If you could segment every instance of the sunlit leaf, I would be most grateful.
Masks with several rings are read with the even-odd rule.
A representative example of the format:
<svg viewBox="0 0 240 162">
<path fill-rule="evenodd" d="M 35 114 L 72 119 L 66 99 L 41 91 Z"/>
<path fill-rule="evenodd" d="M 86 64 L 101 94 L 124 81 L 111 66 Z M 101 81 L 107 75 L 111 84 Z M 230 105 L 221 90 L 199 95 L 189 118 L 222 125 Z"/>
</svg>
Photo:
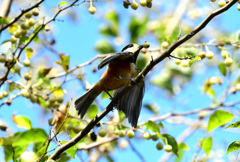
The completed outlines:
<svg viewBox="0 0 240 162">
<path fill-rule="evenodd" d="M 161 137 L 165 144 L 168 144 L 172 146 L 172 152 L 176 154 L 177 156 L 178 154 L 178 145 L 175 139 L 175 138 L 168 134 L 162 134 L 162 137 Z"/>
<path fill-rule="evenodd" d="M 110 36 L 114 36 L 114 37 L 118 36 L 118 27 L 115 25 L 104 25 L 106 26 L 102 26 L 100 30 L 100 33 L 104 35 Z"/>
<path fill-rule="evenodd" d="M 211 98 L 215 99 L 216 97 L 214 89 L 211 87 L 209 87 L 206 92 L 207 92 L 207 93 Z"/>
<path fill-rule="evenodd" d="M 20 39 L 20 44 L 25 44 L 29 41 L 29 37 L 27 36 L 22 36 Z"/>
<path fill-rule="evenodd" d="M 235 116 L 230 113 L 226 111 L 220 110 L 216 110 L 209 118 L 207 132 L 209 132 L 216 128 L 221 126 L 231 121 L 234 117 Z"/>
<path fill-rule="evenodd" d="M 203 139 L 201 142 L 201 146 L 203 150 L 204 150 L 207 155 L 209 155 L 210 152 L 212 147 L 212 139 L 213 141 L 212 137 L 210 137 Z"/>
<path fill-rule="evenodd" d="M 113 10 L 109 11 L 106 15 L 106 19 L 110 21 L 114 24 L 117 25 L 119 20 L 119 17 L 117 13 Z"/>
<path fill-rule="evenodd" d="M 229 145 L 227 150 L 227 154 L 233 151 L 240 150 L 240 141 L 235 141 L 233 142 Z"/>
<path fill-rule="evenodd" d="M 66 150 L 66 153 L 73 158 L 75 158 L 75 157 L 77 150 L 77 145 L 75 145 Z M 69 141 L 62 141 L 59 143 L 64 144 L 68 142 Z"/>
<path fill-rule="evenodd" d="M 93 119 L 97 114 L 98 112 L 98 107 L 94 104 L 92 104 L 88 110 L 86 114 L 89 118 Z"/>
<path fill-rule="evenodd" d="M 15 31 L 17 30 L 18 26 L 15 24 L 14 24 L 10 26 L 9 26 L 8 30 L 9 28 L 9 33 L 12 35 L 14 32 Z"/>
<path fill-rule="evenodd" d="M 64 90 L 63 92 L 62 88 L 59 88 L 53 91 L 53 95 L 56 97 L 62 97 L 64 94 Z"/>
<path fill-rule="evenodd" d="M 103 92 L 101 98 L 104 99 L 109 99 L 111 97 L 105 92 Z M 108 91 L 108 92 L 112 97 L 113 92 L 114 91 Z"/>
<path fill-rule="evenodd" d="M 102 54 L 114 53 L 115 51 L 113 47 L 109 42 L 110 41 L 108 41 L 102 40 L 104 41 L 97 42 L 96 47 L 95 45 L 95 50 Z"/>
<path fill-rule="evenodd" d="M 191 67 L 195 61 L 197 61 L 201 60 L 201 57 L 200 56 L 196 56 L 195 58 L 189 61 L 189 66 Z"/>
<path fill-rule="evenodd" d="M 144 124 L 146 127 L 146 128 L 151 130 L 157 133 L 160 133 L 160 130 L 159 125 L 154 122 L 150 120 Z"/>
<path fill-rule="evenodd" d="M 61 65 L 66 72 L 68 71 L 69 67 L 69 57 L 71 56 L 67 56 L 63 54 L 59 54 L 60 60 L 55 63 Z"/>
<path fill-rule="evenodd" d="M 22 116 L 17 116 L 13 115 L 12 118 L 12 119 L 17 126 L 21 128 L 30 129 L 31 129 L 32 125 L 31 124 L 31 120 L 29 118 Z"/>
<path fill-rule="evenodd" d="M 59 3 L 59 7 L 63 5 L 67 5 L 67 2 L 66 1 L 62 1 Z"/>
<path fill-rule="evenodd" d="M 40 96 L 39 95 L 38 100 L 39 104 L 44 108 L 46 108 L 46 101 Z"/>
<path fill-rule="evenodd" d="M 28 59 L 30 59 L 33 53 L 33 49 L 31 48 L 25 48 L 24 50 Z"/>
<path fill-rule="evenodd" d="M 158 114 L 159 113 L 159 109 L 156 104 L 144 104 L 144 107 L 155 114 Z"/>
<path fill-rule="evenodd" d="M 234 123 L 227 126 L 226 128 L 240 128 L 240 121 L 238 121 Z"/>
<path fill-rule="evenodd" d="M 190 150 L 190 149 L 185 143 L 181 142 L 182 143 L 178 143 L 178 149 L 181 150 Z"/>
<path fill-rule="evenodd" d="M 218 67 L 220 72 L 221 72 L 225 77 L 227 73 L 227 69 L 225 64 L 224 63 L 220 63 Z"/>
</svg>

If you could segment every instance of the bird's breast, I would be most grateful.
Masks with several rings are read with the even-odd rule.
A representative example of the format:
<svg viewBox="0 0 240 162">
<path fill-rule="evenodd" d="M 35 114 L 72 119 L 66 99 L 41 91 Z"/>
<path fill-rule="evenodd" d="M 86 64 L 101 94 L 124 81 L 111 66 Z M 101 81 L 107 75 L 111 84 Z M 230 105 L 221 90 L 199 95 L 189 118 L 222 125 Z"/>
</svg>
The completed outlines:
<svg viewBox="0 0 240 162">
<path fill-rule="evenodd" d="M 100 80 L 100 83 L 103 87 L 103 89 L 108 91 L 117 89 L 127 84 L 130 80 L 128 79 L 119 79 L 118 76 L 122 77 L 123 78 L 130 78 L 134 77 L 135 71 L 135 65 L 131 62 L 128 60 L 121 60 L 121 61 L 110 63 L 107 69 L 104 73 Z"/>
</svg>

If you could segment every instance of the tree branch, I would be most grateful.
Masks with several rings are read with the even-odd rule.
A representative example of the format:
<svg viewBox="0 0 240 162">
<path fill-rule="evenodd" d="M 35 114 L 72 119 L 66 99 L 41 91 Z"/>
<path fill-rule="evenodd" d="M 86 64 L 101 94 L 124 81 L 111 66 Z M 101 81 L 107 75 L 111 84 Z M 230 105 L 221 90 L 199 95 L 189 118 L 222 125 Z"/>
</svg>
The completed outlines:
<svg viewBox="0 0 240 162">
<path fill-rule="evenodd" d="M 213 18 L 227 10 L 237 2 L 239 0 L 232 0 L 225 6 L 213 12 L 198 26 L 194 29 L 191 32 L 175 42 L 161 55 L 157 58 L 149 63 L 139 74 L 131 83 L 129 86 L 128 86 L 120 93 L 114 98 L 114 102 L 116 102 L 125 94 L 135 85 L 141 81 L 153 68 L 153 67 L 167 57 L 169 57 L 171 53 L 172 52 L 179 46 L 191 38 L 205 27 Z M 88 134 L 93 127 L 104 117 L 111 111 L 113 110 L 114 104 L 112 100 L 109 105 L 98 115 L 80 132 L 73 138 L 68 142 L 58 148 L 49 158 L 55 160 L 59 158 L 59 157 L 64 151 L 78 143 L 84 136 Z"/>
</svg>

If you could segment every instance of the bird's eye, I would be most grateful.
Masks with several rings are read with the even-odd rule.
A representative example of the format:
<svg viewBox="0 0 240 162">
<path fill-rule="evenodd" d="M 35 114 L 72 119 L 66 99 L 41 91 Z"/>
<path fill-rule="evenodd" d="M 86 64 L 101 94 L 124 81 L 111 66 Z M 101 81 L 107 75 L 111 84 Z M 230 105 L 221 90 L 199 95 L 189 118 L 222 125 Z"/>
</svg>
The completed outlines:
<svg viewBox="0 0 240 162">
<path fill-rule="evenodd" d="M 123 48 L 122 51 L 122 52 L 129 48 L 133 47 L 135 45 L 131 44 L 129 44 Z"/>
</svg>

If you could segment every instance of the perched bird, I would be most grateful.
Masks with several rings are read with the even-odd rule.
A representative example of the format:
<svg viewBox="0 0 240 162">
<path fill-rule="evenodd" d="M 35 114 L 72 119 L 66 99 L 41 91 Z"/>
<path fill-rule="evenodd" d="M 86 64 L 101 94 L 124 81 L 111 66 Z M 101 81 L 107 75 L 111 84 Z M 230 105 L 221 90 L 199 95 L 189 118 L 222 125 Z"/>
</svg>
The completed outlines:
<svg viewBox="0 0 240 162">
<path fill-rule="evenodd" d="M 75 102 L 75 107 L 78 112 L 78 114 L 82 118 L 85 114 L 92 103 L 96 98 L 99 95 L 104 91 L 108 93 L 108 91 L 115 90 L 113 94 L 113 98 L 130 82 L 132 78 L 134 78 L 138 74 L 140 70 L 136 68 L 136 62 L 138 55 L 140 51 L 143 47 L 143 45 L 129 44 L 123 48 L 121 52 L 111 54 L 100 62 L 98 66 L 98 70 L 102 68 L 108 64 L 108 67 L 98 82 L 94 84 L 95 85 L 79 98 Z M 143 80 L 136 85 L 121 98 L 115 106 L 118 110 L 123 111 L 126 116 L 133 127 L 137 127 L 137 123 L 141 108 L 145 85 Z"/>
</svg>

